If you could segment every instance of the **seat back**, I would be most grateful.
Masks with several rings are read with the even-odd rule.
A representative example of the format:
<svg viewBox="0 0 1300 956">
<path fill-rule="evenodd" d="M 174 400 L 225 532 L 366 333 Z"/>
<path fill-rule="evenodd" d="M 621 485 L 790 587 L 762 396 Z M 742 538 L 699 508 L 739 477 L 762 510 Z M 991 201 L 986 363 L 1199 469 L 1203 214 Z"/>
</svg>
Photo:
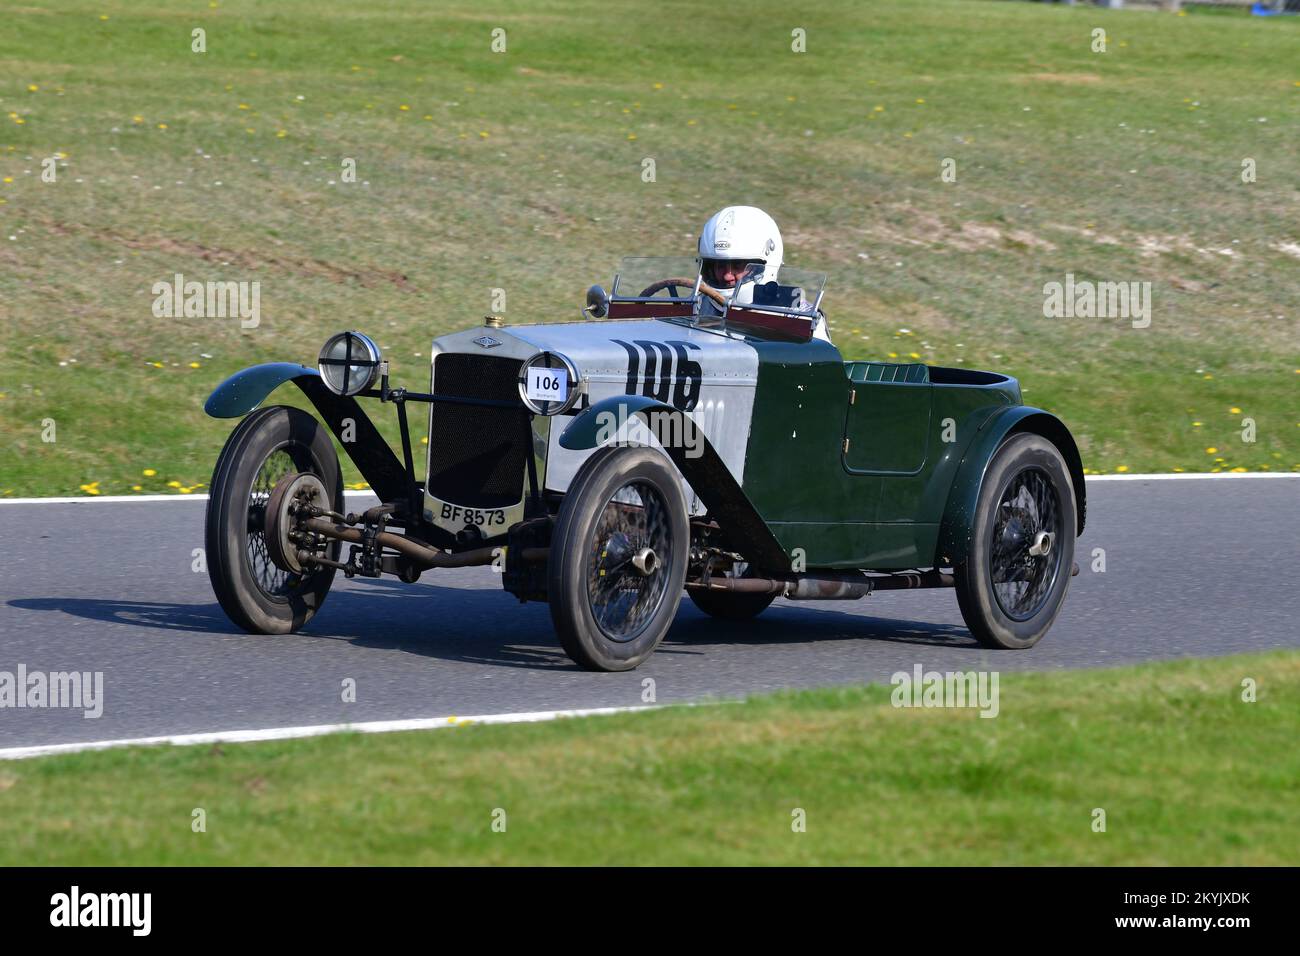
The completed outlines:
<svg viewBox="0 0 1300 956">
<path fill-rule="evenodd" d="M 866 361 L 845 362 L 845 369 L 850 381 L 859 383 L 874 382 L 907 383 L 915 384 L 929 382 L 928 368 L 925 364 L 909 363 L 897 363 Z"/>
</svg>

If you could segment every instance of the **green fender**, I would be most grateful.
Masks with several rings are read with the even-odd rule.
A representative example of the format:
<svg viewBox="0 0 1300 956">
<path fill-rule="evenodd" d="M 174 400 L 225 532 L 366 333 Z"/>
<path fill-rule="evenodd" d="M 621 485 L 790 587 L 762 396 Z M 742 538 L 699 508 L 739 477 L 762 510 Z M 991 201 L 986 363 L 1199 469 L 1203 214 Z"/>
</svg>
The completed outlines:
<svg viewBox="0 0 1300 956">
<path fill-rule="evenodd" d="M 664 446 L 664 450 L 704 504 L 734 548 L 761 570 L 776 573 L 789 572 L 790 558 L 704 435 L 699 433 L 690 417 L 672 406 L 644 396 L 623 395 L 606 398 L 584 410 L 566 427 L 558 440 L 561 447 L 571 450 L 588 450 L 607 443 L 633 415 L 649 426 L 652 414 L 665 414 L 681 420 L 673 423 L 670 434 L 689 436 L 689 440 Z M 699 448 L 699 453 L 691 457 L 692 448 Z"/>
<path fill-rule="evenodd" d="M 209 396 L 204 407 L 206 414 L 216 418 L 241 417 L 256 408 L 278 387 L 288 381 L 294 382 L 310 401 L 381 501 L 404 499 L 409 495 L 411 478 L 396 455 L 354 398 L 337 395 L 326 388 L 316 369 L 292 363 L 267 363 L 243 369 L 223 381 Z M 347 422 L 351 423 L 349 441 L 342 440 Z"/>
<path fill-rule="evenodd" d="M 937 563 L 946 565 L 966 550 L 985 473 L 994 453 L 1010 435 L 1027 432 L 1040 435 L 1053 443 L 1061 453 L 1070 472 L 1076 506 L 1078 535 L 1084 531 L 1086 508 L 1086 491 L 1081 459 L 1077 446 L 1067 427 L 1054 415 L 1038 408 L 1018 405 L 1005 407 L 988 418 L 966 451 L 950 490 L 939 534 Z"/>
<path fill-rule="evenodd" d="M 257 407 L 282 383 L 304 377 L 319 377 L 319 372 L 315 369 L 293 363 L 268 363 L 245 368 L 226 379 L 208 397 L 203 410 L 210 416 L 217 418 L 231 418 L 242 417 Z"/>
</svg>

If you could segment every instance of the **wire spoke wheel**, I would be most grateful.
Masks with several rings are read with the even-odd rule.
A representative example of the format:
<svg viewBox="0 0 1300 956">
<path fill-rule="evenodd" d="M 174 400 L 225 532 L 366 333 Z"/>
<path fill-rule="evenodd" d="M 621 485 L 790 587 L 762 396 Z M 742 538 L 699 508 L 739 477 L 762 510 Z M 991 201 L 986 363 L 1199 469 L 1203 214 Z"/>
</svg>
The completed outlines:
<svg viewBox="0 0 1300 956">
<path fill-rule="evenodd" d="M 682 598 L 689 554 L 690 531 L 682 482 L 674 466 L 662 452 L 647 447 L 607 447 L 589 457 L 571 483 L 557 517 L 550 548 L 547 589 L 551 615 L 562 645 L 572 660 L 587 670 L 624 671 L 637 667 L 652 654 L 670 628 Z"/>
<path fill-rule="evenodd" d="M 254 634 L 280 634 L 296 632 L 314 615 L 324 601 L 334 577 L 334 568 L 319 566 L 301 569 L 276 563 L 274 555 L 283 557 L 285 542 L 268 540 L 268 514 L 277 484 L 289 474 L 303 473 L 315 476 L 330 507 L 342 507 L 342 482 L 337 456 L 327 430 L 307 412 L 283 406 L 265 406 L 247 415 L 229 436 L 214 470 L 205 523 L 205 538 L 209 576 L 221 607 L 235 624 Z M 324 554 L 332 558 L 337 555 L 337 544 L 329 545 Z"/>
<path fill-rule="evenodd" d="M 1026 432 L 1010 435 L 989 459 L 962 548 L 953 556 L 956 594 L 962 615 L 973 636 L 984 646 L 1008 650 L 1022 650 L 1034 646 L 1047 632 L 1059 614 L 1069 586 L 1078 527 L 1078 503 L 1071 473 L 1060 449 L 1043 435 Z"/>
<path fill-rule="evenodd" d="M 268 596 L 281 597 L 288 594 L 302 581 L 303 577 L 277 567 L 270 558 L 266 538 L 266 505 L 277 482 L 286 475 L 297 471 L 297 465 L 285 449 L 280 448 L 273 451 L 263 462 L 254 479 L 248 498 L 248 526 L 246 546 L 250 572 L 254 582 Z"/>
<path fill-rule="evenodd" d="M 1018 473 L 1007 486 L 998 505 L 990 547 L 991 576 L 994 593 L 1004 613 L 1015 621 L 1027 621 L 1040 611 L 1048 599 L 1060 570 L 1061 548 L 1053 546 L 1061 539 L 1063 531 L 1059 498 L 1048 475 L 1039 468 L 1030 468 Z"/>
<path fill-rule="evenodd" d="M 660 560 L 659 556 L 671 553 L 673 538 L 666 504 L 661 494 L 648 482 L 634 482 L 623 486 L 607 502 L 596 522 L 587 560 L 587 584 L 592 613 L 597 624 L 610 640 L 625 642 L 635 638 L 662 603 L 667 577 L 654 566 L 648 572 L 638 565 L 638 554 L 644 567 L 647 554 L 654 563 Z"/>
</svg>

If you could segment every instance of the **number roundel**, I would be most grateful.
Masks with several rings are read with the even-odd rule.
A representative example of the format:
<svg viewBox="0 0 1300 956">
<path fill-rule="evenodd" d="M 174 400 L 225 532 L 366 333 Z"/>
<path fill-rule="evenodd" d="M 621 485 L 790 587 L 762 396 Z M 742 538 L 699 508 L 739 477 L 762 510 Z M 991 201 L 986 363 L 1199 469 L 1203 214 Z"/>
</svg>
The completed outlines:
<svg viewBox="0 0 1300 956">
<path fill-rule="evenodd" d="M 579 396 L 579 375 L 573 362 L 560 352 L 544 351 L 528 359 L 521 368 L 519 378 L 519 392 L 522 403 L 533 413 L 547 416 L 561 414 L 573 407 Z"/>
</svg>

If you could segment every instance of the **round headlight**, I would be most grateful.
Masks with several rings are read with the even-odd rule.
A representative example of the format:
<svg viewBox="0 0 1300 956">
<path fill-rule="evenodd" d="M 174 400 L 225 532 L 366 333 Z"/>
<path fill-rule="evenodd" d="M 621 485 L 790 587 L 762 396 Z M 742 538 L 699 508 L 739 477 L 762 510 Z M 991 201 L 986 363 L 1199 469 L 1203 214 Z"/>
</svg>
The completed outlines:
<svg viewBox="0 0 1300 956">
<path fill-rule="evenodd" d="M 368 337 L 353 330 L 332 336 L 324 345 L 319 355 L 319 371 L 327 388 L 338 395 L 353 396 L 371 387 L 378 377 L 382 359 L 379 347 Z"/>
<path fill-rule="evenodd" d="M 572 361 L 561 353 L 548 351 L 536 354 L 525 362 L 521 369 L 519 377 L 519 391 L 522 403 L 534 413 L 549 416 L 565 413 L 575 405 L 580 395 L 580 380 L 578 372 Z"/>
</svg>

